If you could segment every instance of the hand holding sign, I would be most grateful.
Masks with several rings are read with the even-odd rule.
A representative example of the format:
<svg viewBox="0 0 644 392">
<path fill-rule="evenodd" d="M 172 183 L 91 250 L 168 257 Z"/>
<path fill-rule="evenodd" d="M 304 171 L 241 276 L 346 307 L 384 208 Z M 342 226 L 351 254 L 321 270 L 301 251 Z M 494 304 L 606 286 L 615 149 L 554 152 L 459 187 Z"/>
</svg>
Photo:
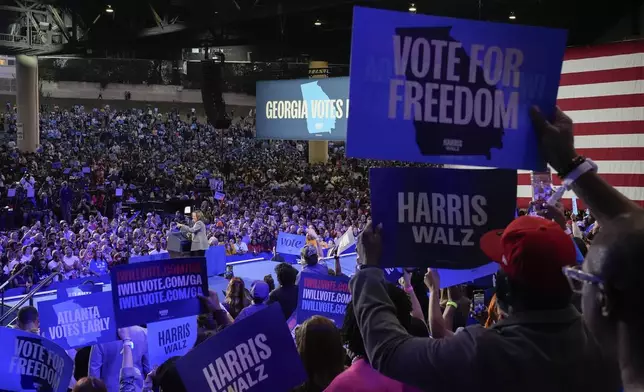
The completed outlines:
<svg viewBox="0 0 644 392">
<path fill-rule="evenodd" d="M 424 282 L 427 288 L 429 289 L 431 294 L 438 294 L 440 291 L 440 277 L 438 271 L 434 270 L 435 269 L 428 268 L 424 278 Z"/>
<path fill-rule="evenodd" d="M 218 311 L 216 310 L 221 310 L 221 306 L 220 301 L 216 292 L 217 291 L 209 290 L 209 294 L 206 298 L 206 296 L 198 296 L 204 306 L 211 312 Z"/>
<path fill-rule="evenodd" d="M 577 155 L 574 148 L 573 124 L 572 120 L 557 107 L 555 113 L 553 122 L 548 121 L 537 106 L 531 108 L 530 115 L 541 147 L 541 151 L 548 163 L 559 172 L 563 170 L 572 163 L 574 159 Z"/>
<path fill-rule="evenodd" d="M 358 254 L 357 263 L 363 265 L 370 265 L 377 266 L 379 265 L 382 252 L 382 246 L 381 231 L 383 225 L 379 224 L 373 229 L 373 223 L 370 221 L 366 226 L 362 233 L 359 235 L 356 248 Z"/>
</svg>

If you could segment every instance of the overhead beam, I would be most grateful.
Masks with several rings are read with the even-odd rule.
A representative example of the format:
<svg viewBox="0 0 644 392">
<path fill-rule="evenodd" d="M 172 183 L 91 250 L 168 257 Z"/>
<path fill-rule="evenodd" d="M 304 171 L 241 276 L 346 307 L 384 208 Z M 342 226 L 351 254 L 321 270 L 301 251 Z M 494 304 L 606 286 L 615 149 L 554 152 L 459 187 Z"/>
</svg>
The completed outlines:
<svg viewBox="0 0 644 392">
<path fill-rule="evenodd" d="M 57 9 L 50 5 L 47 5 L 47 10 L 51 13 L 53 21 L 56 24 L 63 35 L 67 42 L 71 42 L 70 36 L 67 30 L 67 28 L 63 20 L 57 10 Z"/>
<path fill-rule="evenodd" d="M 176 23 L 170 25 L 158 27 L 149 28 L 141 30 L 138 35 L 140 38 L 166 34 L 175 33 L 186 30 L 189 28 L 187 25 L 180 23 Z"/>
<path fill-rule="evenodd" d="M 30 12 L 47 15 L 46 11 L 25 7 L 20 7 L 4 5 L 0 5 L 0 10 L 23 13 Z"/>
<path fill-rule="evenodd" d="M 163 21 L 159 15 L 154 8 L 151 2 L 148 3 L 148 4 L 154 19 L 157 26 L 157 27 L 162 28 L 164 27 L 164 25 Z"/>
</svg>

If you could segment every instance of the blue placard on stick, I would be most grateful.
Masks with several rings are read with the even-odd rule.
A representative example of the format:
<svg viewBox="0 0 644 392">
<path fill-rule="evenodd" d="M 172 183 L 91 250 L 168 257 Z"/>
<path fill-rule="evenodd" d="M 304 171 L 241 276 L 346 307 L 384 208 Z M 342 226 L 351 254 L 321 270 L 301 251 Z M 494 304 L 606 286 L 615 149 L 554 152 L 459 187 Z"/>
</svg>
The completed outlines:
<svg viewBox="0 0 644 392">
<path fill-rule="evenodd" d="M 111 292 L 101 292 L 92 294 L 39 302 L 38 306 L 42 335 L 66 349 L 74 348 L 109 342 L 117 339 L 116 326 L 113 309 Z"/>
<path fill-rule="evenodd" d="M 346 311 L 346 307 L 351 300 L 351 295 L 348 284 L 349 279 L 342 277 L 327 276 L 318 274 L 308 273 L 303 273 L 299 282 L 299 290 L 298 305 L 296 309 L 297 319 L 297 324 L 300 324 L 309 318 L 315 315 L 321 315 L 333 320 L 338 328 L 342 327 Z"/>
<path fill-rule="evenodd" d="M 188 353 L 195 345 L 197 338 L 198 328 L 196 316 L 187 316 L 189 317 L 168 320 L 147 324 L 147 332 L 148 354 L 151 368 L 159 366 L 168 359 L 175 356 L 182 356 Z"/>
<path fill-rule="evenodd" d="M 307 377 L 279 304 L 275 304 L 225 329 L 196 347 L 176 362 L 176 367 L 187 391 L 240 391 L 263 392 L 288 391 L 303 383 Z"/>
<path fill-rule="evenodd" d="M 200 314 L 200 306 L 198 295 L 204 295 L 208 291 L 205 258 L 192 258 L 149 261 L 142 263 L 124 265 L 114 268 L 111 272 L 112 295 L 117 326 L 119 328 Z"/>
<path fill-rule="evenodd" d="M 74 362 L 61 347 L 41 336 L 11 328 L 1 327 L 0 332 L 0 369 L 4 369 L 0 378 L 0 390 L 7 391 L 67 392 L 72 375 Z"/>
<path fill-rule="evenodd" d="M 85 283 L 80 285 L 71 287 L 61 288 L 57 291 L 57 295 L 58 299 L 69 297 L 74 297 L 88 295 L 95 293 L 103 292 L 103 285 L 101 285 L 90 283 Z"/>
<path fill-rule="evenodd" d="M 370 170 L 371 207 L 374 224 L 382 223 L 383 253 L 380 261 L 382 267 L 395 267 L 405 260 L 405 267 L 428 267 L 458 269 L 472 269 L 491 262 L 479 248 L 479 238 L 489 230 L 503 229 L 514 219 L 517 183 L 516 171 L 505 170 L 470 170 L 419 168 L 383 168 Z"/>
<path fill-rule="evenodd" d="M 539 153 L 529 114 L 529 107 L 537 104 L 547 116 L 553 115 L 567 35 L 564 30 L 456 19 L 356 7 L 354 13 L 351 53 L 350 88 L 351 114 L 348 121 L 347 157 L 469 165 L 542 171 L 547 166 Z"/>
<path fill-rule="evenodd" d="M 277 253 L 293 255 L 299 256 L 303 247 L 305 246 L 306 242 L 306 237 L 303 235 L 291 234 L 283 232 L 279 232 L 277 244 L 276 249 Z"/>
</svg>

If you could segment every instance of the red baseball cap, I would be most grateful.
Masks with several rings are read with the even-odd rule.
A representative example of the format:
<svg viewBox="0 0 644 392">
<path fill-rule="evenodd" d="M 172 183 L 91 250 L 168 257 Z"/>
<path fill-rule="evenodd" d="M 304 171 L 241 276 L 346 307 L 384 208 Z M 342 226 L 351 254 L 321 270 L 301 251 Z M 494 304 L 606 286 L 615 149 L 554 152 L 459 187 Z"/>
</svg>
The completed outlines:
<svg viewBox="0 0 644 392">
<path fill-rule="evenodd" d="M 535 290 L 542 291 L 563 291 L 568 289 L 568 283 L 562 271 L 562 267 L 576 265 L 576 253 L 575 246 L 569 235 L 565 233 L 557 223 L 540 217 L 528 216 L 523 216 L 516 219 L 504 229 L 491 231 L 482 236 L 480 240 L 480 248 L 490 259 L 500 264 L 500 267 L 511 280 Z"/>
</svg>

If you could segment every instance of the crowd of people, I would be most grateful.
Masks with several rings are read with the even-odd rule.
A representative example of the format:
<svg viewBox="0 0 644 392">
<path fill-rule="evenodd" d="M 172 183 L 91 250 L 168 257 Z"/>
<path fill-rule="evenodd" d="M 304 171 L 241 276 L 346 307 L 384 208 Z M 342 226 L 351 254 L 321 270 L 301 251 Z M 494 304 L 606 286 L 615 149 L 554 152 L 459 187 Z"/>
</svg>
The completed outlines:
<svg viewBox="0 0 644 392">
<path fill-rule="evenodd" d="M 41 146 L 36 153 L 26 154 L 17 150 L 15 141 L 0 146 L 0 242 L 2 281 L 29 263 L 34 268 L 10 284 L 28 287 L 55 271 L 62 272 L 56 279 L 69 279 L 104 273 L 113 265 L 126 262 L 132 256 L 167 252 L 167 232 L 190 221 L 190 217 L 169 209 L 177 205 L 191 205 L 199 210 L 206 225 L 208 245 L 225 245 L 227 255 L 252 254 L 273 251 L 279 231 L 303 234 L 314 232 L 322 247 L 327 247 L 351 227 L 357 233 L 366 224 L 369 213 L 367 169 L 381 162 L 346 160 L 343 145 L 331 145 L 329 164 L 307 165 L 307 145 L 300 142 L 254 140 L 254 113 L 235 118 L 229 129 L 219 130 L 198 120 L 193 113 L 159 113 L 153 108 L 119 111 L 106 107 L 90 110 L 78 106 L 71 108 L 43 108 L 41 115 Z M 2 118 L 7 134 L 15 133 L 16 109 L 9 107 Z"/>
<path fill-rule="evenodd" d="M 59 138 L 45 143 L 40 153 L 26 157 L 9 146 L 3 150 L 5 186 L 38 189 L 38 198 L 23 196 L 22 202 L 49 206 L 50 221 L 44 216 L 2 233 L 3 265 L 7 271 L 29 262 L 38 271 L 60 267 L 66 274 L 103 273 L 115 263 L 125 262 L 130 255 L 164 251 L 165 232 L 186 224 L 184 215 L 141 214 L 134 218 L 123 211 L 127 200 L 188 198 L 202 209 L 192 219 L 206 222 L 208 244 L 229 243 L 229 254 L 272 249 L 278 231 L 307 234 L 316 245 L 306 245 L 302 252 L 303 273 L 340 275 L 342 271 L 319 262 L 319 245 L 334 247 L 334 240 L 350 228 L 356 229 L 359 268 L 349 283 L 352 295 L 341 330 L 326 317 L 313 316 L 295 329 L 295 342 L 308 379 L 295 392 L 393 391 L 631 391 L 644 391 L 644 365 L 641 333 L 644 320 L 638 308 L 643 280 L 644 211 L 600 178 L 589 166 L 572 183 L 573 190 L 590 210 L 574 216 L 550 205 L 535 205 L 531 215 L 522 214 L 503 230 L 487 233 L 478 244 L 488 257 L 499 264 L 493 297 L 479 307 L 470 288 L 461 285 L 441 291 L 440 274 L 434 270 L 405 270 L 399 284 L 387 283 L 379 265 L 382 243 L 379 227 L 371 224 L 366 169 L 379 163 L 346 160 L 341 146 L 333 146 L 330 165 L 307 166 L 303 148 L 296 143 L 258 141 L 245 137 L 252 133 L 252 118 L 241 119 L 232 127 L 221 150 L 208 148 L 218 131 L 177 119 L 159 121 L 154 112 L 118 113 L 105 109 L 86 113 L 77 108 L 69 112 L 54 110 L 42 124 Z M 144 325 L 119 329 L 120 340 L 77 350 L 72 391 L 184 391 L 173 357 L 156 369 L 149 369 Z M 198 316 L 199 334 L 197 345 L 275 302 L 281 305 L 285 323 L 297 305 L 299 272 L 289 263 L 276 263 L 277 286 L 270 276 L 247 287 L 241 279 L 231 278 L 223 299 L 213 290 L 201 299 L 209 312 Z M 587 162 L 574 151 L 571 120 L 559 111 L 552 123 L 533 111 L 533 119 L 545 158 L 563 177 Z M 92 169 L 78 180 L 86 186 L 66 192 L 65 178 L 52 174 L 51 163 L 60 160 L 72 167 L 74 158 Z M 27 306 L 19 312 L 18 329 L 38 331 L 38 310 Z M 90 198 L 87 190 L 100 185 L 113 201 L 111 208 Z M 222 186 L 200 191 L 196 183 L 206 179 L 205 170 Z M 65 197 L 83 199 L 86 207 L 66 213 Z M 68 128 L 73 123 L 90 124 L 78 133 Z M 110 195 L 115 188 L 124 189 L 124 201 Z M 586 258 L 582 267 L 578 265 L 575 244 Z M 140 126 L 140 118 L 151 119 L 153 124 Z M 92 126 L 94 120 L 111 127 Z"/>
</svg>

